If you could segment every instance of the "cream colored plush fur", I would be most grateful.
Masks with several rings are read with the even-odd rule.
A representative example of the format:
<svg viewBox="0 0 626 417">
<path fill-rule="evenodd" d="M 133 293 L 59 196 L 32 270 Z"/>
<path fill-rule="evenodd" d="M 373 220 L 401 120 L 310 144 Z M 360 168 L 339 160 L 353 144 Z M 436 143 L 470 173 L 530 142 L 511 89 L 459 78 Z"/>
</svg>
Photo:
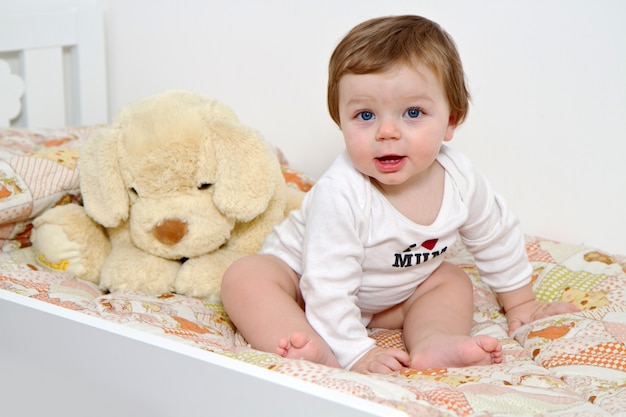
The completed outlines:
<svg viewBox="0 0 626 417">
<path fill-rule="evenodd" d="M 239 123 L 233 111 L 216 100 L 187 91 L 167 91 L 135 102 L 122 109 L 112 126 L 96 131 L 82 148 L 79 163 L 84 209 L 92 222 L 78 221 L 77 207 L 56 206 L 35 221 L 33 245 L 38 258 L 54 264 L 62 258 L 54 249 L 64 245 L 45 245 L 51 235 L 65 229 L 66 245 L 79 253 L 86 268 L 81 278 L 99 282 L 102 289 L 113 291 L 139 291 L 158 294 L 172 292 L 198 297 L 218 298 L 222 274 L 234 260 L 257 251 L 271 228 L 282 220 L 288 211 L 298 205 L 300 196 L 287 189 L 276 154 L 256 131 Z M 90 229 L 105 228 L 110 244 L 110 252 L 101 239 L 93 238 Z"/>
</svg>

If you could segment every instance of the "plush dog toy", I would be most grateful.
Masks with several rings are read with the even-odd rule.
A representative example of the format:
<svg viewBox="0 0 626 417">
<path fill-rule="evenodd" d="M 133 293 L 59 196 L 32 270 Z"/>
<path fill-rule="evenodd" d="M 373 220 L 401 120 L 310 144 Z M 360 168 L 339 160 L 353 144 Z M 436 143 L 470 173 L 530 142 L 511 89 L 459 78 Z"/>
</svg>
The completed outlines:
<svg viewBox="0 0 626 417">
<path fill-rule="evenodd" d="M 276 152 L 252 129 L 241 124 L 232 110 L 216 100 L 186 91 L 168 91 L 138 101 L 123 108 L 112 126 L 95 131 L 81 149 L 79 160 L 80 184 L 84 207 L 76 205 L 57 206 L 35 219 L 32 240 L 37 259 L 43 266 L 66 270 L 80 278 L 100 284 L 101 289 L 112 291 L 138 291 L 157 294 L 173 292 L 191 296 L 218 299 L 222 274 L 231 263 L 242 256 L 256 252 L 273 226 L 280 222 L 290 210 L 298 206 L 302 195 L 286 186 Z"/>
</svg>

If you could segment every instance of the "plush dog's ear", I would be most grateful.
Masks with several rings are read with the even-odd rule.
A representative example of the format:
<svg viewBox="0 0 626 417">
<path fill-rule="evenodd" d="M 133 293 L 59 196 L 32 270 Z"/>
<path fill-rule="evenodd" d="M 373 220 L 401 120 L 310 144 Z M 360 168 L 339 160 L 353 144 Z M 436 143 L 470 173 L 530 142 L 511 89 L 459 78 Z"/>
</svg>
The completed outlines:
<svg viewBox="0 0 626 417">
<path fill-rule="evenodd" d="M 277 179 L 280 175 L 280 167 L 277 157 L 270 147 L 255 130 L 242 125 L 236 122 L 215 121 L 210 123 L 209 135 L 213 145 L 215 154 L 216 174 L 215 188 L 213 200 L 218 209 L 228 217 L 244 222 L 250 221 L 265 211 L 276 189 Z"/>
<path fill-rule="evenodd" d="M 118 160 L 118 147 L 120 143 L 121 132 L 119 128 L 112 127 L 99 129 L 93 133 L 82 147 L 79 160 L 80 174 L 80 185 L 83 202 L 87 214 L 100 224 L 106 227 L 117 227 L 121 221 L 127 220 L 129 215 L 129 199 L 120 170 Z"/>
</svg>

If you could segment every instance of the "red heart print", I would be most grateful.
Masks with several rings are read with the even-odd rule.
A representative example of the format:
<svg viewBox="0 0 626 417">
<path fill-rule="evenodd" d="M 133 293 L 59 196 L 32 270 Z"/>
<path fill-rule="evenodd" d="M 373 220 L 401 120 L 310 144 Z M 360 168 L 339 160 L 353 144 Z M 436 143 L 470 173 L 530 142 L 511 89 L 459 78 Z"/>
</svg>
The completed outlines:
<svg viewBox="0 0 626 417">
<path fill-rule="evenodd" d="M 429 250 L 432 250 L 436 245 L 438 241 L 438 239 L 432 239 L 430 240 L 425 241 L 420 245 L 423 247 Z"/>
</svg>

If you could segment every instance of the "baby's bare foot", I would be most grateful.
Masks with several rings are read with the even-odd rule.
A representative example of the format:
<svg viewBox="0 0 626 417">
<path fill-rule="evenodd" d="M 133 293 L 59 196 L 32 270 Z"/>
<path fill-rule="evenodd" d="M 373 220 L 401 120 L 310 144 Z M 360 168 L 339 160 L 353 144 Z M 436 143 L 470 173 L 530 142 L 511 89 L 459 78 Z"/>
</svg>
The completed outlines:
<svg viewBox="0 0 626 417">
<path fill-rule="evenodd" d="M 331 352 L 327 351 L 321 347 L 305 333 L 297 332 L 291 335 L 289 339 L 280 339 L 276 351 L 277 354 L 284 357 L 294 359 L 302 359 L 321 364 L 334 367 L 341 367 Z"/>
<path fill-rule="evenodd" d="M 423 347 L 419 352 L 412 354 L 411 367 L 415 369 L 423 369 L 433 367 L 461 367 L 479 365 L 485 365 L 498 364 L 502 362 L 502 347 L 499 341 L 492 337 L 484 335 L 473 336 L 455 336 L 443 335 L 434 340 L 434 338 L 430 339 L 428 345 Z"/>
</svg>

